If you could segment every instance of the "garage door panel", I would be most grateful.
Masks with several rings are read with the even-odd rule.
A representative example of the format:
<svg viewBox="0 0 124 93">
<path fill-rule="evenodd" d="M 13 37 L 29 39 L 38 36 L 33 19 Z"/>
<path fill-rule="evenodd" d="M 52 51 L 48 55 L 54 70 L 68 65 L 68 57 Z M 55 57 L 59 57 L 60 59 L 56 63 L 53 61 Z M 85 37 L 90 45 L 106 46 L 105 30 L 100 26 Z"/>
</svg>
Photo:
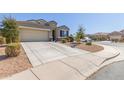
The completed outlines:
<svg viewBox="0 0 124 93">
<path fill-rule="evenodd" d="M 35 30 L 37 31 L 33 30 L 34 31 L 30 30 L 23 30 L 21 31 L 20 32 L 20 40 L 22 41 L 26 41 L 30 42 L 28 41 L 33 42 L 44 41 L 48 41 L 48 31 L 39 31 Z"/>
</svg>

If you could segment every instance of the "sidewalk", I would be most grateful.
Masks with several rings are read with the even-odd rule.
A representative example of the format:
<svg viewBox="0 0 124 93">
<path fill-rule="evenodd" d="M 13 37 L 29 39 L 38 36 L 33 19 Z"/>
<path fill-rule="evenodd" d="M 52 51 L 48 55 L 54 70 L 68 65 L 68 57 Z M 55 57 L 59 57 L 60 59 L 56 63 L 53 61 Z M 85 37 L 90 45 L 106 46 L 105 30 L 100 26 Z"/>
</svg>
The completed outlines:
<svg viewBox="0 0 124 93">
<path fill-rule="evenodd" d="M 101 51 L 96 53 L 88 53 L 82 54 L 71 56 L 66 57 L 64 58 L 49 62 L 50 63 L 41 64 L 35 67 L 23 72 L 19 73 L 5 79 L 14 80 L 46 80 L 81 80 L 79 79 L 83 80 L 86 79 L 94 73 L 99 69 L 101 68 L 103 63 L 107 62 L 107 60 L 109 60 L 119 55 L 119 51 L 115 48 L 108 46 L 104 45 L 100 45 L 104 47 L 104 50 Z"/>
</svg>

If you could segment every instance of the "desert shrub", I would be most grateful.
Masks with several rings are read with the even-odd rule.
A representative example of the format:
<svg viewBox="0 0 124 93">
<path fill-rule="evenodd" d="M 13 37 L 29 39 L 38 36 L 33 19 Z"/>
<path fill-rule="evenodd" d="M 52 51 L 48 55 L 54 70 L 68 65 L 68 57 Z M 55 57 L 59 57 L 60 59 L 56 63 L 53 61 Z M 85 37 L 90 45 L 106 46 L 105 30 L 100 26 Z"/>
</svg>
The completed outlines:
<svg viewBox="0 0 124 93">
<path fill-rule="evenodd" d="M 73 42 L 74 40 L 74 38 L 70 36 L 68 37 L 67 38 L 68 43 L 69 42 Z"/>
<path fill-rule="evenodd" d="M 4 37 L 0 36 L 0 44 L 5 44 L 6 43 L 6 39 Z"/>
<path fill-rule="evenodd" d="M 6 43 L 18 43 L 19 41 L 19 29 L 17 23 L 15 19 L 11 17 L 5 17 L 2 22 L 3 29 L 2 27 L 1 31 L 2 37 L 3 35 L 6 39 Z"/>
<path fill-rule="evenodd" d="M 77 43 L 81 43 L 81 42 L 80 38 L 77 38 L 75 39 Z"/>
<path fill-rule="evenodd" d="M 92 42 L 86 42 L 86 45 L 92 45 Z"/>
<path fill-rule="evenodd" d="M 61 41 L 62 43 L 66 43 L 68 41 L 66 39 L 62 39 Z"/>
<path fill-rule="evenodd" d="M 8 57 L 15 57 L 19 55 L 20 51 L 20 44 L 18 43 L 10 43 L 12 44 L 8 44 L 5 49 L 5 52 Z"/>
</svg>

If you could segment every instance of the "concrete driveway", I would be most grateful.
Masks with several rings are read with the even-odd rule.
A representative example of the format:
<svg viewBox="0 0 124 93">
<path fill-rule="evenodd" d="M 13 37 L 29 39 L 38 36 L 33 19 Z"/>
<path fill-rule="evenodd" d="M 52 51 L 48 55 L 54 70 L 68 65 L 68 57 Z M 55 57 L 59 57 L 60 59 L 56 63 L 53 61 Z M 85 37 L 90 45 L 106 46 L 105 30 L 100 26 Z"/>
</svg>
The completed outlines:
<svg viewBox="0 0 124 93">
<path fill-rule="evenodd" d="M 74 80 L 85 79 L 91 75 L 99 69 L 101 65 L 105 62 L 105 60 L 112 57 L 112 58 L 116 55 L 118 55 L 117 50 L 107 46 L 103 46 L 104 48 L 104 50 L 96 53 L 91 53 L 86 51 L 80 50 L 82 49 L 72 48 L 67 46 L 59 43 L 47 42 L 23 42 L 22 45 L 30 61 L 33 66 L 33 68 L 27 70 L 20 73 L 14 75 L 6 79 L 14 80 L 12 79 L 23 80 L 21 79 L 28 80 L 32 79 L 47 80 Z M 107 55 L 107 56 L 105 55 L 106 53 Z"/>
<path fill-rule="evenodd" d="M 71 56 L 83 54 L 89 53 L 86 51 L 80 50 L 71 48 L 64 45 L 58 43 L 48 42 L 25 42 L 23 43 L 22 44 L 22 45 L 24 49 L 25 50 L 28 57 L 31 63 L 34 67 L 41 64 L 47 63 L 51 61 L 57 60 Z"/>
</svg>

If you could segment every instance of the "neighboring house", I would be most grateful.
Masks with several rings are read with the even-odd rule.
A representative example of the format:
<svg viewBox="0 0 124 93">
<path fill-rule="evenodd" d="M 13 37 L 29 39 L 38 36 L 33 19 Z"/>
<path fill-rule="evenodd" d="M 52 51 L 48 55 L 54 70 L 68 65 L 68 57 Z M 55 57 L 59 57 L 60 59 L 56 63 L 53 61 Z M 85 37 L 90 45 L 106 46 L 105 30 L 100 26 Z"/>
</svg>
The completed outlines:
<svg viewBox="0 0 124 93">
<path fill-rule="evenodd" d="M 20 41 L 26 41 L 30 42 L 31 40 L 31 42 L 40 41 L 52 41 L 59 40 L 63 38 L 66 38 L 69 34 L 69 28 L 66 26 L 65 25 L 61 26 L 59 26 L 58 28 L 57 23 L 58 22 L 52 21 L 47 22 L 47 21 L 43 19 L 38 19 L 40 20 L 35 20 L 21 21 L 17 21 L 18 27 L 19 25 L 19 35 Z"/>
<path fill-rule="evenodd" d="M 91 37 L 93 40 L 102 41 L 109 40 L 109 38 L 108 33 L 102 32 L 98 32 L 100 33 L 96 33 L 91 36 Z"/>
<path fill-rule="evenodd" d="M 121 40 L 123 35 L 122 34 L 121 32 L 115 31 L 113 32 L 112 32 L 109 34 L 110 40 L 116 40 L 120 41 Z"/>
<path fill-rule="evenodd" d="M 119 31 L 121 32 L 122 36 L 121 41 L 124 42 L 124 30 Z"/>
<path fill-rule="evenodd" d="M 120 31 L 123 37 L 124 37 L 124 30 L 122 30 Z"/>
<path fill-rule="evenodd" d="M 107 36 L 109 34 L 104 32 L 103 32 L 99 32 L 94 34 L 95 35 L 102 35 Z"/>
</svg>

